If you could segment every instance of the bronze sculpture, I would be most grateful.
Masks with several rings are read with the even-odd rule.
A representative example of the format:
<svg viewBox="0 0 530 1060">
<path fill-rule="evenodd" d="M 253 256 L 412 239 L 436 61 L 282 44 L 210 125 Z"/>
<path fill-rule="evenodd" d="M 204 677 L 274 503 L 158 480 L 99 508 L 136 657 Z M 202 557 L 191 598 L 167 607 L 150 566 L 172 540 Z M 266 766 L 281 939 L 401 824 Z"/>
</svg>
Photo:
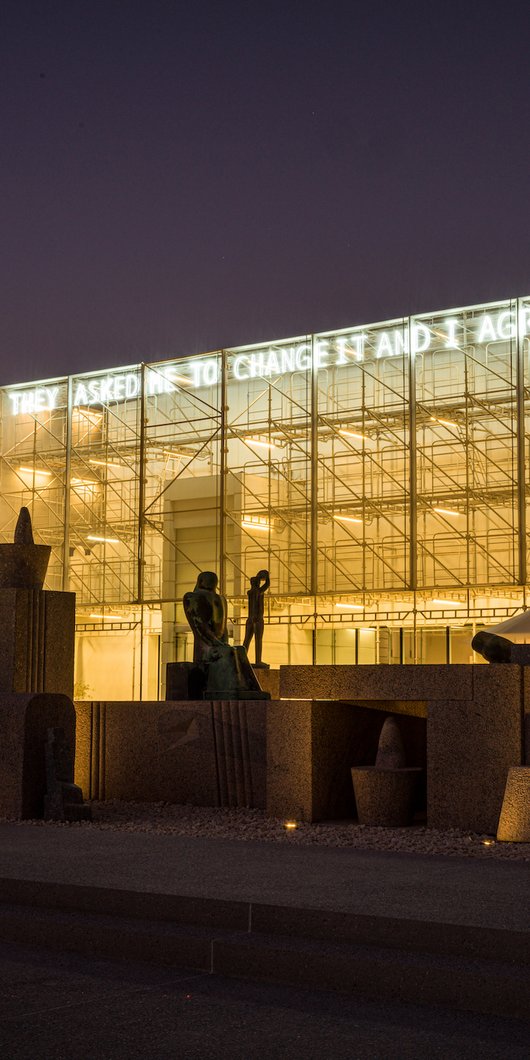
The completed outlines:
<svg viewBox="0 0 530 1060">
<path fill-rule="evenodd" d="M 269 664 L 262 662 L 262 646 L 264 627 L 264 595 L 270 586 L 270 578 L 268 570 L 259 570 L 256 576 L 250 578 L 250 588 L 247 593 L 248 599 L 248 614 L 244 642 L 244 647 L 247 653 L 253 637 L 255 638 L 255 661 L 253 665 L 257 668 L 269 668 Z"/>
<path fill-rule="evenodd" d="M 203 694 L 205 699 L 269 699 L 269 694 L 262 691 L 251 666 L 244 646 L 233 647 L 228 643 L 227 622 L 227 605 L 225 597 L 218 592 L 218 577 L 213 571 L 200 572 L 194 591 L 185 594 L 183 604 L 186 617 L 194 636 L 194 663 L 204 673 L 205 687 Z"/>
</svg>

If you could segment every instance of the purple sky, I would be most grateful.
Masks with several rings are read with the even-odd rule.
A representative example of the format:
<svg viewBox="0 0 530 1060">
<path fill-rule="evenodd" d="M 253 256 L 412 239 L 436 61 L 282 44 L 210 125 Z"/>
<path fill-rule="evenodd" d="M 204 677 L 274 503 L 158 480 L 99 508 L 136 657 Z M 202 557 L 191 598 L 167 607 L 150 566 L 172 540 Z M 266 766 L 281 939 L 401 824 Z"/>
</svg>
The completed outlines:
<svg viewBox="0 0 530 1060">
<path fill-rule="evenodd" d="M 116 365 L 362 323 L 403 314 L 530 293 L 529 129 L 530 5 L 522 2 L 484 3 L 331 2 L 203 3 L 198 0 L 3 0 L 0 6 L 1 124 L 0 222 L 1 244 L 0 383 Z"/>
</svg>

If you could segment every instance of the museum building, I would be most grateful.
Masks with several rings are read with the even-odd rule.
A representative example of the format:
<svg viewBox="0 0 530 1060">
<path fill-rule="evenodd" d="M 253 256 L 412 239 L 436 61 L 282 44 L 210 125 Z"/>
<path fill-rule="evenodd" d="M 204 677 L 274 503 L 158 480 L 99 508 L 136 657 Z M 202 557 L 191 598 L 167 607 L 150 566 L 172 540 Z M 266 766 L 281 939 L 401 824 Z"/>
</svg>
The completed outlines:
<svg viewBox="0 0 530 1060">
<path fill-rule="evenodd" d="M 165 663 L 191 658 L 192 642 L 181 601 L 201 570 L 215 570 L 229 602 L 230 635 L 236 645 L 244 639 L 249 578 L 262 569 L 270 570 L 271 588 L 267 594 L 264 659 L 274 667 L 287 663 L 472 662 L 471 638 L 478 627 L 497 624 L 527 604 L 527 467 L 530 460 L 530 297 L 427 314 L 263 344 L 2 388 L 1 540 L 10 541 L 20 506 L 29 507 L 37 540 L 53 546 L 46 588 L 76 591 L 76 697 L 87 699 L 163 698 Z"/>
</svg>

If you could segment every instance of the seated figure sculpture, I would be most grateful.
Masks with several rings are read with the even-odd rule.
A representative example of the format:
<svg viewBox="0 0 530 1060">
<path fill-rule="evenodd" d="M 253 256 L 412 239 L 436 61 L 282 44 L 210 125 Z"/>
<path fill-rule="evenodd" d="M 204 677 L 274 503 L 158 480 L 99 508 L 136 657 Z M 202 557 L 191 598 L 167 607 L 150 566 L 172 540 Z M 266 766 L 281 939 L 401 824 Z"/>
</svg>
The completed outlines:
<svg viewBox="0 0 530 1060">
<path fill-rule="evenodd" d="M 270 695 L 261 689 L 249 662 L 246 650 L 243 646 L 232 647 L 228 642 L 227 625 L 227 600 L 217 591 L 218 579 L 214 572 L 206 571 L 199 574 L 194 591 L 185 594 L 183 601 L 185 614 L 194 636 L 194 663 L 205 673 L 206 685 L 203 695 L 205 699 L 269 699 Z"/>
</svg>

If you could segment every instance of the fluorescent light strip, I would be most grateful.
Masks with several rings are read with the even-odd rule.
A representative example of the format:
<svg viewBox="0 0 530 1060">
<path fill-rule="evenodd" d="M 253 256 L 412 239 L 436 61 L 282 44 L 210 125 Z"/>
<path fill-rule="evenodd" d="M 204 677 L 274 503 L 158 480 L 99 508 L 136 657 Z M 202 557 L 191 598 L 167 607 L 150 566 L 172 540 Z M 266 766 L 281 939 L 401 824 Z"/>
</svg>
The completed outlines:
<svg viewBox="0 0 530 1060">
<path fill-rule="evenodd" d="M 363 434 L 355 432 L 345 429 L 339 429 L 338 433 L 346 437 L 349 437 L 360 440 L 365 440 L 365 436 Z"/>
<path fill-rule="evenodd" d="M 442 514 L 450 515 L 452 516 L 459 517 L 463 515 L 463 513 L 458 511 L 447 509 L 440 507 L 433 507 L 432 510 L 437 513 Z"/>
<path fill-rule="evenodd" d="M 23 466 L 18 467 L 18 471 L 26 474 L 37 475 L 52 476 L 52 472 L 42 469 L 31 468 Z"/>
<path fill-rule="evenodd" d="M 118 620 L 119 621 L 123 621 L 123 616 L 107 614 L 107 615 L 95 613 L 91 613 L 88 617 L 95 619 L 100 619 L 114 621 Z"/>
<path fill-rule="evenodd" d="M 92 465 L 105 467 L 116 468 L 122 469 L 125 465 L 118 463 L 109 462 L 90 458 L 88 462 Z"/>
<path fill-rule="evenodd" d="M 95 535 L 87 535 L 87 540 L 99 543 L 120 543 L 120 540 L 115 538 L 99 536 Z"/>
<path fill-rule="evenodd" d="M 457 428 L 458 424 L 452 421 L 450 421 L 432 416 L 431 415 L 430 420 L 434 422 L 444 426 Z"/>
<path fill-rule="evenodd" d="M 355 604 L 345 603 L 335 603 L 335 608 L 349 610 L 364 610 L 364 606 Z"/>
<path fill-rule="evenodd" d="M 333 514 L 333 519 L 337 521 L 353 523 L 358 524 L 362 524 L 363 520 L 355 517 L 346 515 L 338 514 Z"/>
<path fill-rule="evenodd" d="M 270 523 L 258 523 L 247 519 L 243 519 L 241 523 L 242 528 L 260 531 L 268 533 L 271 529 Z"/>
<path fill-rule="evenodd" d="M 267 441 L 254 438 L 250 437 L 246 437 L 244 440 L 249 444 L 253 446 L 259 447 L 263 447 L 268 449 L 272 449 L 275 447 L 273 443 Z"/>
</svg>

